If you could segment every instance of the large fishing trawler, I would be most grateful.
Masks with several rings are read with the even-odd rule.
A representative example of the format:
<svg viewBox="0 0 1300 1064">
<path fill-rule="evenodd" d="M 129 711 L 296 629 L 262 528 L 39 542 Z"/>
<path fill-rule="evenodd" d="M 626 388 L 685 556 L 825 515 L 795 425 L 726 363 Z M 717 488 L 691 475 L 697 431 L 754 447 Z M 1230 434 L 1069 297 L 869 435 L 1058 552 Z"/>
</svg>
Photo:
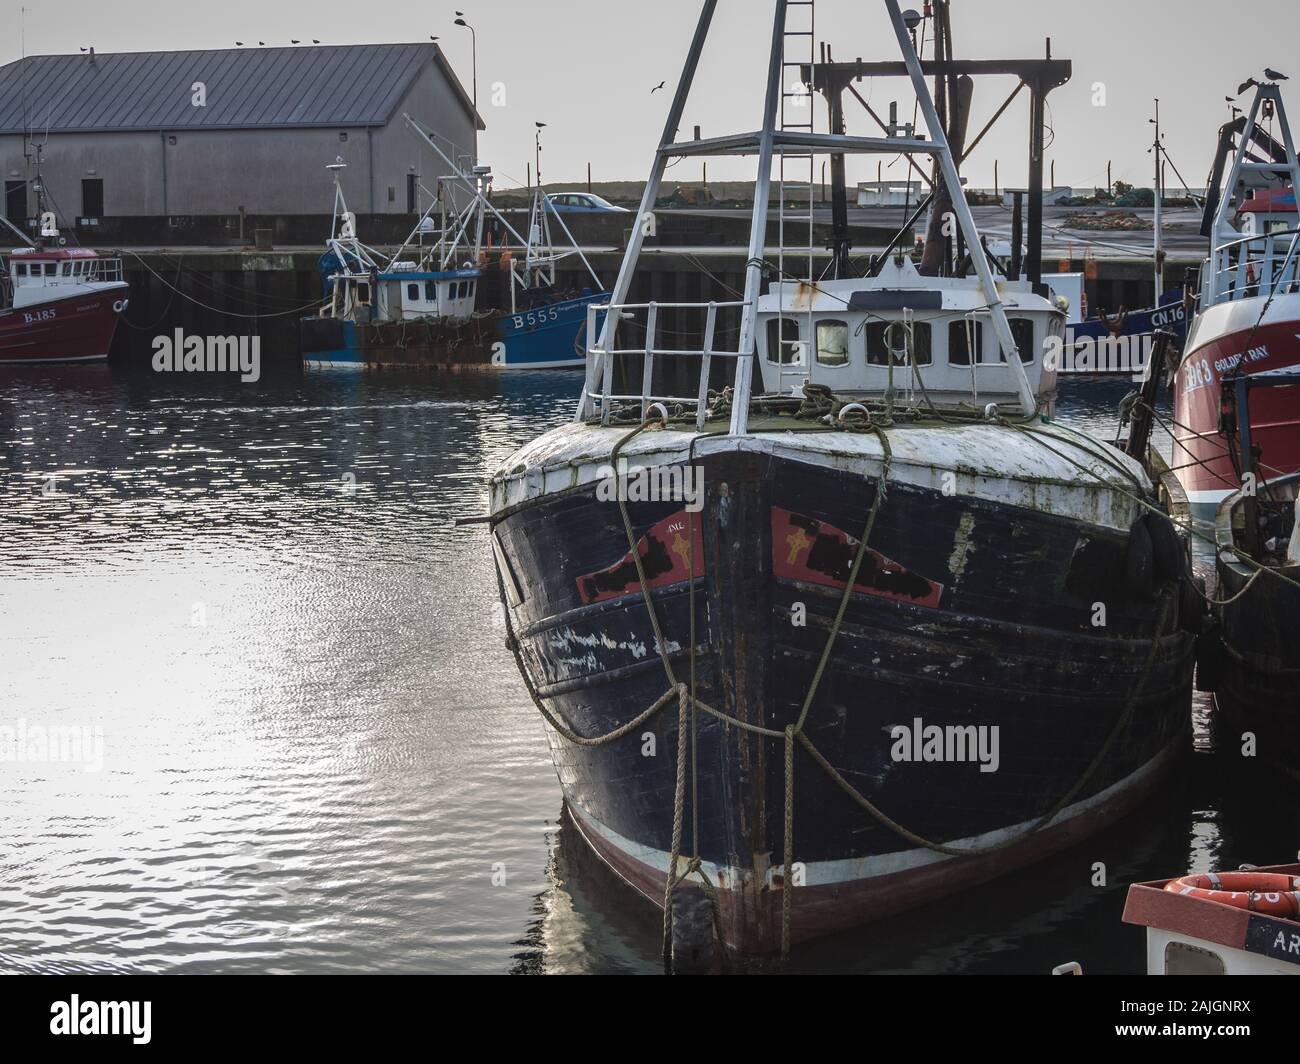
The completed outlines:
<svg viewBox="0 0 1300 1064">
<path fill-rule="evenodd" d="M 1175 382 L 1175 466 L 1192 503 L 1204 517 L 1243 484 L 1243 477 L 1256 461 L 1267 478 L 1300 471 L 1300 387 L 1270 389 L 1256 398 L 1253 412 L 1255 456 L 1241 455 L 1235 450 L 1235 378 L 1291 370 L 1300 363 L 1300 222 L 1294 194 L 1300 183 L 1300 168 L 1281 93 L 1276 82 L 1255 83 L 1255 94 L 1249 113 L 1223 130 L 1203 231 L 1210 240 L 1210 253 L 1201 270 L 1195 313 Z M 1229 155 L 1233 160 L 1225 182 L 1217 180 Z"/>
<path fill-rule="evenodd" d="M 642 214 L 652 210 L 667 164 L 680 157 L 758 155 L 745 290 L 734 303 L 628 303 L 642 242 L 637 225 L 609 305 L 590 309 L 588 366 L 575 420 L 512 454 L 490 478 L 491 533 L 509 638 L 530 696 L 544 717 L 567 807 L 579 831 L 610 867 L 663 910 L 674 970 L 706 967 L 716 935 L 727 949 L 757 955 L 961 892 L 1081 840 L 1137 807 L 1188 742 L 1193 635 L 1200 601 L 1186 591 L 1187 550 L 1166 514 L 1168 499 L 1142 461 L 1051 422 L 1065 314 L 1045 287 L 993 272 L 964 197 L 954 157 L 908 30 L 921 16 L 884 2 L 928 134 L 903 127 L 879 138 L 816 131 L 789 78 L 815 82 L 813 4 L 777 0 L 761 131 L 705 140 L 675 139 L 718 4 L 706 0 L 644 195 Z M 927 275 L 902 251 L 879 258 L 865 276 L 824 274 L 810 224 L 817 154 L 930 155 L 948 193 L 965 265 Z M 783 240 L 773 256 L 765 243 L 772 194 Z M 670 390 L 686 366 L 698 373 L 698 388 Z"/>
</svg>

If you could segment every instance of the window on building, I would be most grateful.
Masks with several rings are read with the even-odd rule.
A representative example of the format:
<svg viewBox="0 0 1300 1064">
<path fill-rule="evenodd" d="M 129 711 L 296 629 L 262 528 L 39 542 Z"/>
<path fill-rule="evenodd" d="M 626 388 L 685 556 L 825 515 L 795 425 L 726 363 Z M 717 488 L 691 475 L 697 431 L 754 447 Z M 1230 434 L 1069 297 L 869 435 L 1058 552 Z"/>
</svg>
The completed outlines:
<svg viewBox="0 0 1300 1064">
<path fill-rule="evenodd" d="M 816 356 L 818 364 L 825 366 L 843 366 L 849 364 L 849 328 L 847 322 L 834 320 L 817 321 L 816 330 Z"/>
<path fill-rule="evenodd" d="M 978 365 L 983 347 L 983 323 L 971 321 L 963 317 L 950 322 L 948 341 L 948 361 L 950 365 L 970 366 L 972 362 L 972 349 L 975 356 L 974 362 Z"/>
<path fill-rule="evenodd" d="M 339 142 L 348 142 L 348 133 L 344 131 L 339 133 Z"/>
<path fill-rule="evenodd" d="M 406 209 L 408 213 L 412 214 L 417 213 L 417 175 L 412 173 L 407 175 L 406 195 L 407 199 Z"/>
<path fill-rule="evenodd" d="M 800 361 L 798 344 L 800 339 L 799 323 L 792 319 L 778 319 L 769 320 L 767 328 L 767 360 L 771 363 L 785 365 L 795 364 Z"/>
<path fill-rule="evenodd" d="M 387 202 L 391 204 L 396 202 L 396 191 L 394 186 L 387 186 Z"/>
<path fill-rule="evenodd" d="M 868 365 L 888 366 L 892 357 L 895 365 L 906 364 L 906 356 L 910 356 L 913 365 L 926 366 L 932 364 L 931 326 L 927 323 L 912 322 L 909 333 L 906 323 L 899 321 L 869 321 L 864 330 Z"/>
<path fill-rule="evenodd" d="M 82 217 L 100 219 L 104 213 L 104 194 L 103 179 L 99 178 L 82 179 Z"/>
<path fill-rule="evenodd" d="M 26 221 L 27 185 L 25 181 L 19 180 L 5 180 L 5 217 L 12 221 L 22 224 Z"/>
</svg>

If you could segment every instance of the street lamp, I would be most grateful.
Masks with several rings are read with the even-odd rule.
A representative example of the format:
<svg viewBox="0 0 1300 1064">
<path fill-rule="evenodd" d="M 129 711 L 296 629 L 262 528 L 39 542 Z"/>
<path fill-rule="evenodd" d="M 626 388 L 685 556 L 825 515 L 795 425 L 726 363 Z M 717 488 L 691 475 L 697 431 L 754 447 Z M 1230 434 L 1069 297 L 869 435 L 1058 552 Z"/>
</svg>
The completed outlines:
<svg viewBox="0 0 1300 1064">
<path fill-rule="evenodd" d="M 477 103 L 477 69 L 476 46 L 476 30 L 465 19 L 462 12 L 456 11 L 455 25 L 469 29 L 472 36 L 473 101 L 476 114 L 478 110 Z"/>
</svg>

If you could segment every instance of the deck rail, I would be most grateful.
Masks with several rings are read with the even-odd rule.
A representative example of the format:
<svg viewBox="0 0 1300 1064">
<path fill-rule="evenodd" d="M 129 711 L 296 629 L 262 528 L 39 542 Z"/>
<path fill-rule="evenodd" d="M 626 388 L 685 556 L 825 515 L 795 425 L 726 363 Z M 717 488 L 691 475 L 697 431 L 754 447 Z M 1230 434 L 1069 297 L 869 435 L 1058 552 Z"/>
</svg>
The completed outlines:
<svg viewBox="0 0 1300 1064">
<path fill-rule="evenodd" d="M 589 304 L 587 311 L 587 334 L 588 382 L 583 395 L 586 404 L 599 410 L 601 424 L 608 424 L 615 403 L 639 403 L 643 420 L 653 403 L 678 404 L 695 408 L 697 429 L 702 430 L 707 417 L 710 375 L 714 358 L 736 359 L 738 366 L 754 352 L 741 350 L 742 336 L 735 350 L 717 345 L 719 311 L 738 310 L 743 314 L 750 305 L 747 301 L 711 302 L 703 303 L 661 302 Z M 657 360 L 666 356 L 700 358 L 698 391 L 694 396 L 655 395 L 654 383 Z M 703 314 L 702 344 L 698 347 L 679 348 L 667 346 L 663 341 L 664 330 L 660 320 L 661 311 L 675 311 L 681 315 Z M 637 358 L 642 359 L 642 389 L 636 394 L 613 394 L 614 374 L 619 360 Z M 620 345 L 620 333 L 626 333 L 625 323 L 634 322 L 641 313 L 644 317 L 644 342 L 624 340 Z M 614 327 L 602 331 L 598 323 L 601 314 L 613 315 Z M 609 337 L 609 347 L 604 346 L 605 332 Z"/>
<path fill-rule="evenodd" d="M 1300 291 L 1300 229 L 1288 229 L 1234 240 L 1215 249 L 1202 281 L 1202 307 L 1249 298 Z"/>
</svg>

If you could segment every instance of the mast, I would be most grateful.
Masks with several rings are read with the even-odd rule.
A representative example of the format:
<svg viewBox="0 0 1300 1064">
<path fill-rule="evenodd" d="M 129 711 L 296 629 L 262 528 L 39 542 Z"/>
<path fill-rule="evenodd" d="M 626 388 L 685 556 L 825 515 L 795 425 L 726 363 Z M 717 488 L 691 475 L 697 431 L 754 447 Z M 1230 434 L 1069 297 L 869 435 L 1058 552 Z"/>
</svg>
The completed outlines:
<svg viewBox="0 0 1300 1064">
<path fill-rule="evenodd" d="M 1153 149 L 1155 171 L 1154 192 L 1154 269 L 1155 291 L 1152 306 L 1158 309 L 1163 293 L 1164 256 L 1162 226 L 1163 176 L 1163 150 L 1160 127 L 1160 100 L 1155 98 L 1155 117 L 1153 121 L 1155 128 L 1155 137 Z"/>
<path fill-rule="evenodd" d="M 717 0 L 704 0 L 688 57 L 678 84 L 656 155 L 650 178 L 647 182 L 621 267 L 609 300 L 611 306 L 626 304 L 632 280 L 669 159 L 669 149 L 675 140 L 717 6 Z M 583 421 L 591 409 L 590 396 L 605 369 L 604 362 L 613 356 L 603 355 L 588 359 L 584 388 L 575 420 Z M 601 331 L 599 346 L 602 351 L 610 351 L 618 325 L 615 313 L 606 315 Z M 745 372 L 751 371 L 747 363 Z"/>
<path fill-rule="evenodd" d="M 810 0 L 776 0 L 762 126 L 758 131 L 678 142 L 676 136 L 717 2 L 706 0 L 643 196 L 641 212 L 633 229 L 614 290 L 604 308 L 590 307 L 589 328 L 600 340 L 588 344 L 587 370 L 576 419 L 581 422 L 596 411 L 607 425 L 612 401 L 640 402 L 643 419 L 652 404 L 694 404 L 702 426 L 710 359 L 725 355 L 734 365 L 729 434 L 746 435 L 757 341 L 758 303 L 765 275 L 772 267 L 764 259 L 774 160 L 778 154 L 802 159 L 824 153 L 926 154 L 938 160 L 940 175 L 951 191 L 953 212 L 980 282 L 981 314 L 987 314 L 1009 370 L 1024 416 L 1033 417 L 1039 408 L 1008 320 L 1001 293 L 960 182 L 956 158 L 946 136 L 898 0 L 884 0 L 903 59 L 901 73 L 908 77 L 929 131 L 925 139 L 887 127 L 885 138 L 823 134 L 800 128 L 778 128 L 778 111 L 782 99 L 787 10 L 797 2 L 806 7 Z M 631 304 L 626 301 L 645 237 L 651 231 L 652 210 L 669 158 L 756 154 L 758 158 L 744 292 L 739 303 Z M 706 314 L 703 346 L 698 350 L 661 351 L 655 343 L 658 309 L 693 309 Z M 670 397 L 654 393 L 654 359 L 668 353 L 701 357 L 699 397 Z M 615 358 L 635 354 L 643 358 L 640 395 L 611 394 Z M 615 341 L 618 324 L 631 311 L 646 311 L 644 349 L 618 350 Z M 735 349 L 717 350 L 713 341 L 718 309 L 740 310 L 739 340 Z M 1043 69 L 1036 80 L 1043 94 L 1050 72 Z M 597 331 L 597 310 L 607 310 L 603 326 Z M 782 273 L 777 282 L 783 297 L 788 280 Z M 817 279 L 810 276 L 799 283 L 815 287 Z"/>
</svg>

